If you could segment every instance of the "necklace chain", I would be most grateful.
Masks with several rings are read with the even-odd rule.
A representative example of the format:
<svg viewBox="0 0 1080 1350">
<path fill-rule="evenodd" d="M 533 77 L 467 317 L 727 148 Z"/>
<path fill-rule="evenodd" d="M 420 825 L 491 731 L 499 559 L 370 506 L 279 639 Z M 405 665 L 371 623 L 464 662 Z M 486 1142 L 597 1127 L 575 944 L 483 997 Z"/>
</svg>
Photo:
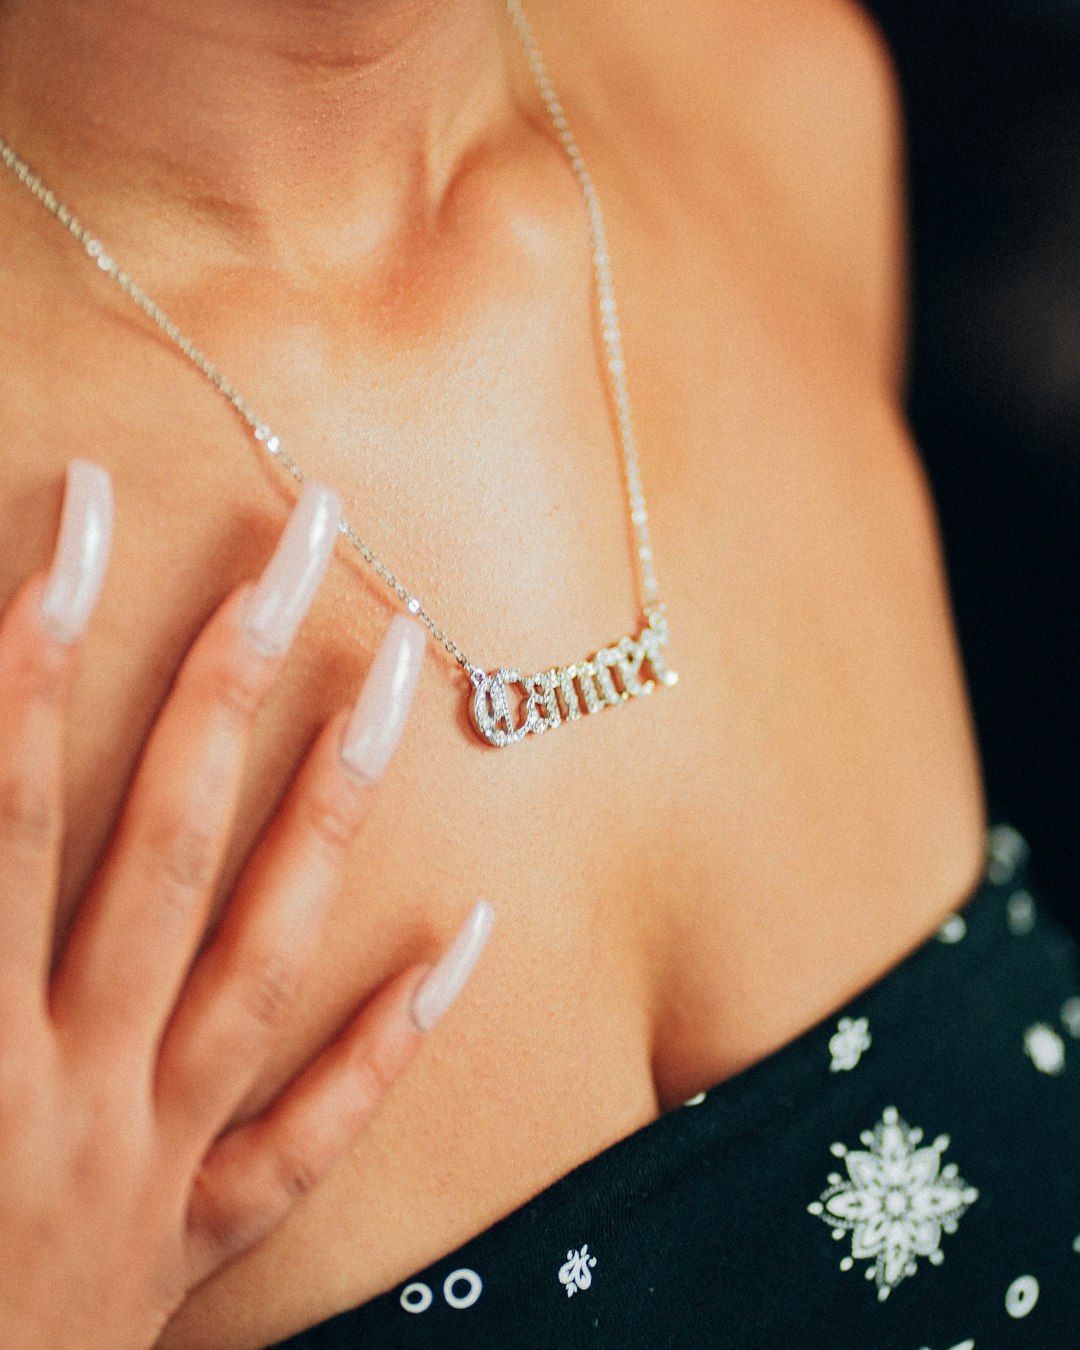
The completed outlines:
<svg viewBox="0 0 1080 1350">
<path fill-rule="evenodd" d="M 610 394 L 614 411 L 635 545 L 636 573 L 645 615 L 660 614 L 661 608 L 626 378 L 624 354 L 605 225 L 597 191 L 588 171 L 519 0 L 506 0 L 508 16 L 522 43 L 525 56 L 555 132 L 582 191 L 588 217 L 597 308 Z M 110 254 L 102 243 L 31 169 L 0 134 L 0 160 L 74 238 L 97 265 L 234 408 L 263 450 L 299 483 L 306 477 L 300 465 L 285 451 L 280 438 L 220 370 Z M 431 616 L 421 601 L 396 575 L 344 518 L 338 528 L 358 553 L 469 676 L 478 688 L 485 674 Z"/>
</svg>

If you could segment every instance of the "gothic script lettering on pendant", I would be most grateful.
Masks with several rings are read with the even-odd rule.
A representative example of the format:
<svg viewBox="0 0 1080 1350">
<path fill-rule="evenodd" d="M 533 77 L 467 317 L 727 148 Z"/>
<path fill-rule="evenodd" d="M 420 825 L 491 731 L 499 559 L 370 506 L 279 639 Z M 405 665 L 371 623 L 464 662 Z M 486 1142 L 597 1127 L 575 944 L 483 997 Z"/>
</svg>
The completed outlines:
<svg viewBox="0 0 1080 1350">
<path fill-rule="evenodd" d="M 471 719 L 476 730 L 487 743 L 501 748 L 519 742 L 530 734 L 541 734 L 566 722 L 653 692 L 657 684 L 672 686 L 679 680 L 677 674 L 666 667 L 661 649 L 669 642 L 668 624 L 662 613 L 654 612 L 636 638 L 624 637 L 616 645 L 599 650 L 591 659 L 524 677 L 518 669 L 503 668 L 477 678 L 471 700 Z M 643 666 L 648 666 L 652 678 L 642 678 Z"/>
</svg>

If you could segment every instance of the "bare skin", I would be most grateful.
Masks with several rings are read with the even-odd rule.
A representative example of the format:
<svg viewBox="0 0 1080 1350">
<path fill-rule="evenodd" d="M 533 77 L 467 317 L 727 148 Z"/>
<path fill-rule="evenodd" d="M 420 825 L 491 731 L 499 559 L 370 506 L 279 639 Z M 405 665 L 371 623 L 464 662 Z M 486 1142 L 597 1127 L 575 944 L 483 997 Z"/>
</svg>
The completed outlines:
<svg viewBox="0 0 1080 1350">
<path fill-rule="evenodd" d="M 658 566 L 670 614 L 679 687 L 502 753 L 486 750 L 467 730 L 463 681 L 449 662 L 428 661 L 407 735 L 372 811 L 308 990 L 247 1108 L 254 1111 L 388 974 L 451 934 L 469 897 L 487 895 L 500 917 L 481 971 L 353 1151 L 271 1239 L 195 1292 L 161 1341 L 172 1350 L 252 1350 L 391 1286 L 629 1131 L 777 1048 L 901 959 L 972 889 L 981 867 L 984 806 L 926 486 L 898 410 L 902 317 L 895 95 L 876 37 L 842 0 L 687 0 L 678 21 L 637 0 L 608 11 L 544 0 L 530 11 L 600 190 L 609 222 Z M 577 658 L 633 628 L 637 618 L 618 469 L 590 323 L 587 243 L 577 190 L 549 137 L 499 5 L 372 0 L 360 5 L 187 3 L 183 25 L 160 19 L 169 5 L 24 3 L 0 6 L 0 126 L 275 425 L 308 470 L 341 490 L 351 517 L 476 661 L 536 668 Z M 64 895 L 80 893 L 181 651 L 227 591 L 268 555 L 289 502 L 217 395 L 142 328 L 15 182 L 0 181 L 1 600 L 48 555 L 65 459 L 82 452 L 113 469 L 120 511 L 114 563 L 74 696 Z M 342 550 L 260 719 L 235 842 L 241 857 L 316 730 L 353 692 L 391 610 L 377 582 Z"/>
</svg>

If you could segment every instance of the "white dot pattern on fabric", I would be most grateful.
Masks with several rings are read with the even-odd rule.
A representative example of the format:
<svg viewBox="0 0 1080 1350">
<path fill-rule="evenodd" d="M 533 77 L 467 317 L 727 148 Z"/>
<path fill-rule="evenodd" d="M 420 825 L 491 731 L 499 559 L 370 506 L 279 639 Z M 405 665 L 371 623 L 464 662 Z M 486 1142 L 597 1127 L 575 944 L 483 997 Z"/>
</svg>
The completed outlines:
<svg viewBox="0 0 1080 1350">
<path fill-rule="evenodd" d="M 1007 825 L 1001 825 L 991 828 L 988 837 L 988 853 L 987 876 L 993 884 L 1003 884 L 1011 879 L 1020 863 L 1025 859 L 1028 853 L 1028 846 L 1022 835 L 1012 827 Z"/>
<path fill-rule="evenodd" d="M 950 1347 L 950 1350 L 975 1350 L 975 1340 L 969 1339 Z M 930 1347 L 922 1347 L 921 1350 L 930 1350 Z"/>
<path fill-rule="evenodd" d="M 1080 1235 L 1079 1233 L 1073 1242 L 1073 1249 L 1076 1253 L 1080 1254 Z"/>
<path fill-rule="evenodd" d="M 864 1150 L 849 1150 L 841 1143 L 834 1143 L 829 1151 L 846 1162 L 847 1178 L 832 1172 L 821 1198 L 807 1207 L 809 1212 L 833 1227 L 833 1236 L 841 1240 L 848 1230 L 852 1235 L 851 1255 L 844 1258 L 840 1268 L 850 1271 L 856 1259 L 873 1261 L 866 1271 L 866 1278 L 876 1281 L 879 1300 L 884 1301 L 902 1280 L 916 1274 L 919 1256 L 938 1266 L 944 1258 L 940 1248 L 942 1234 L 955 1232 L 961 1217 L 978 1198 L 978 1191 L 964 1182 L 953 1163 L 941 1168 L 941 1158 L 951 1143 L 947 1135 L 938 1136 L 930 1146 L 922 1146 L 923 1130 L 910 1127 L 890 1105 L 876 1126 L 860 1135 Z"/>
<path fill-rule="evenodd" d="M 960 914 L 950 914 L 938 928 L 936 936 L 940 942 L 950 945 L 957 944 L 965 938 L 967 931 L 966 920 Z"/>
<path fill-rule="evenodd" d="M 1050 1076 L 1060 1075 L 1065 1070 L 1066 1048 L 1063 1039 L 1053 1028 L 1044 1023 L 1038 1023 L 1028 1028 L 1024 1035 L 1024 1050 L 1039 1071 Z"/>
<path fill-rule="evenodd" d="M 701 1092 L 684 1101 L 684 1106 L 690 1107 L 699 1106 L 705 1102 L 707 1094 L 705 1092 Z"/>
<path fill-rule="evenodd" d="M 589 1253 L 588 1244 L 583 1244 L 580 1249 L 571 1249 L 567 1251 L 566 1261 L 560 1268 L 558 1277 L 560 1282 L 565 1288 L 568 1297 L 572 1297 L 576 1292 L 586 1290 L 592 1285 L 592 1270 L 597 1264 L 597 1258 Z"/>
<path fill-rule="evenodd" d="M 1066 1000 L 1062 1005 L 1060 1011 L 1060 1018 L 1069 1034 L 1074 1038 L 1080 1038 L 1080 997 L 1074 996 Z"/>
<path fill-rule="evenodd" d="M 467 1309 L 477 1302 L 483 1290 L 483 1283 L 476 1271 L 466 1268 L 459 1268 L 448 1275 L 443 1283 L 443 1296 L 449 1307 L 458 1310 Z M 415 1281 L 405 1286 L 399 1297 L 400 1306 L 412 1315 L 426 1312 L 433 1305 L 434 1295 L 430 1286 L 421 1281 Z M 463 1293 L 460 1288 L 463 1281 L 466 1287 Z"/>
<path fill-rule="evenodd" d="M 1036 908 L 1034 898 L 1028 890 L 1018 890 L 1010 896 L 1006 906 L 1007 920 L 1010 931 L 1017 936 L 1026 936 L 1033 930 L 1036 920 Z"/>
<path fill-rule="evenodd" d="M 1005 1299 L 1005 1308 L 1011 1318 L 1020 1319 L 1027 1317 L 1034 1309 L 1039 1299 L 1040 1289 L 1037 1279 L 1030 1275 L 1023 1275 L 1013 1281 L 1006 1292 Z"/>
<path fill-rule="evenodd" d="M 830 1072 L 850 1071 L 857 1066 L 863 1054 L 872 1044 L 868 1020 L 864 1018 L 853 1019 L 845 1017 L 839 1020 L 837 1030 L 829 1041 L 829 1050 L 831 1057 Z"/>
<path fill-rule="evenodd" d="M 418 1314 L 426 1311 L 432 1305 L 433 1295 L 429 1286 L 421 1282 L 412 1282 L 403 1289 L 399 1300 L 402 1308 L 411 1313 Z"/>
<path fill-rule="evenodd" d="M 467 1268 L 461 1268 L 450 1273 L 444 1281 L 443 1294 L 448 1306 L 458 1310 L 464 1310 L 476 1303 L 482 1292 L 483 1287 L 481 1277 L 474 1271 Z M 466 1293 L 457 1292 L 458 1287 L 463 1281 L 466 1286 Z"/>
</svg>

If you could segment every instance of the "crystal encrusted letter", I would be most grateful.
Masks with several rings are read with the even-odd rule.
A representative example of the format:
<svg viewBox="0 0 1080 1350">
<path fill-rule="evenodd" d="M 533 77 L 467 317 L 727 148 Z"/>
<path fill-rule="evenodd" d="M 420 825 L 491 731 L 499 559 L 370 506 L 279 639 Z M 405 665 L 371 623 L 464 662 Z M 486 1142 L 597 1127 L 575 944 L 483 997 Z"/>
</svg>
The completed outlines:
<svg viewBox="0 0 1080 1350">
<path fill-rule="evenodd" d="M 506 686 L 520 682 L 520 675 L 517 670 L 501 669 L 493 674 L 485 676 L 476 686 L 471 703 L 472 718 L 474 726 L 481 736 L 494 746 L 502 747 L 521 741 L 528 733 L 528 724 L 514 726 Z"/>
<path fill-rule="evenodd" d="M 530 734 L 540 734 L 583 715 L 596 713 L 605 706 L 614 706 L 651 693 L 657 684 L 673 686 L 679 676 L 667 668 L 660 651 L 669 641 L 668 623 L 662 614 L 654 611 L 636 638 L 624 637 L 615 645 L 599 650 L 592 659 L 523 677 L 517 669 L 504 669 L 477 677 L 470 705 L 472 723 L 480 736 L 490 744 L 501 748 L 518 742 Z M 520 692 L 516 709 L 512 708 L 508 689 L 515 685 Z M 643 665 L 648 665 L 654 678 L 643 680 L 641 675 Z"/>
<path fill-rule="evenodd" d="M 555 672 L 548 671 L 525 679 L 521 682 L 526 691 L 526 718 L 525 725 L 528 732 L 540 734 L 559 725 L 562 719 L 557 694 L 557 686 Z"/>
</svg>

